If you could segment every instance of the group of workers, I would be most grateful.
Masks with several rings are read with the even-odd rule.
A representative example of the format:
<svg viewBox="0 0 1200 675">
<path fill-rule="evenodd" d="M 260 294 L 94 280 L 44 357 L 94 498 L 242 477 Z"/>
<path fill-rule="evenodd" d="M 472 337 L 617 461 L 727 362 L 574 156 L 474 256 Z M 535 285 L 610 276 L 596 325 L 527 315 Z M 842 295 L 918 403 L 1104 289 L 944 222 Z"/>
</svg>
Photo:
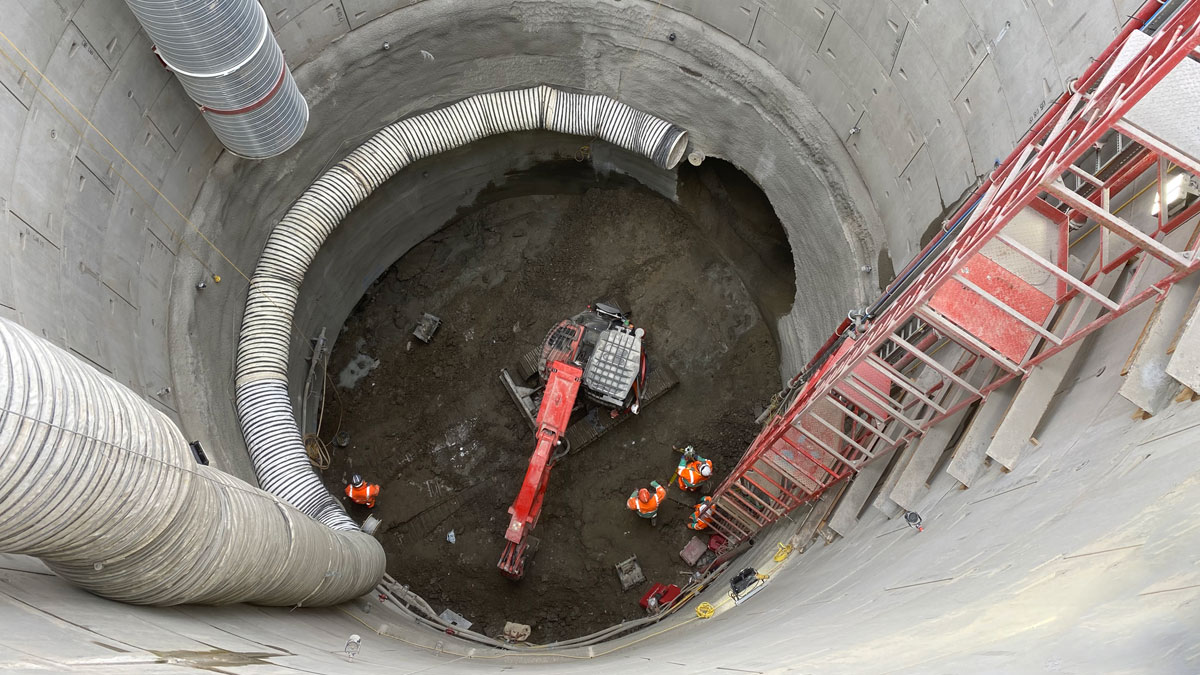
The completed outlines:
<svg viewBox="0 0 1200 675">
<path fill-rule="evenodd" d="M 713 462 L 702 457 L 689 445 L 684 449 L 672 480 L 676 480 L 679 488 L 685 492 L 697 492 L 713 473 Z M 627 507 L 654 524 L 660 504 L 667 497 L 667 489 L 655 481 L 651 481 L 649 488 L 642 488 L 633 492 L 627 500 Z M 345 494 L 353 502 L 373 509 L 380 490 L 380 485 L 365 482 L 360 475 L 354 474 L 345 489 Z M 709 528 L 711 521 L 712 497 L 704 496 L 694 507 L 687 527 L 697 531 Z"/>
<path fill-rule="evenodd" d="M 713 462 L 702 457 L 689 445 L 684 450 L 672 479 L 677 481 L 678 487 L 685 492 L 696 492 L 713 475 Z M 633 492 L 627 500 L 627 507 L 644 519 L 648 519 L 655 525 L 658 508 L 667 495 L 667 490 L 656 481 L 651 481 L 649 488 L 642 488 Z M 712 498 L 706 495 L 695 506 L 687 527 L 694 530 L 705 530 L 711 523 Z"/>
</svg>

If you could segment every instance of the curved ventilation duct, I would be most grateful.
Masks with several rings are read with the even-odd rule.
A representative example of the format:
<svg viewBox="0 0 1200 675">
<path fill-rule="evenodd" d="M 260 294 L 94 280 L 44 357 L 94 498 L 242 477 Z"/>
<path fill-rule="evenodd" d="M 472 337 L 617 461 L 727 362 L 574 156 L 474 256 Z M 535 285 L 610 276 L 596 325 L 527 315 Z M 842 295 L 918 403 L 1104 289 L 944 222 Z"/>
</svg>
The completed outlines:
<svg viewBox="0 0 1200 675">
<path fill-rule="evenodd" d="M 336 532 L 317 523 L 271 495 L 219 471 L 196 463 L 182 434 L 170 420 L 130 390 L 13 323 L 0 318 L 0 515 L 0 551 L 37 556 L 61 576 L 98 595 L 125 602 L 156 605 L 250 603 L 283 606 L 336 604 L 367 593 L 384 574 L 385 557 L 377 540 L 360 532 Z"/>
<path fill-rule="evenodd" d="M 569 93 L 543 86 L 526 89 L 477 95 L 441 109 L 408 118 L 384 128 L 318 178 L 274 227 L 252 277 L 238 348 L 236 370 L 236 406 L 245 438 L 261 486 L 298 509 L 337 530 L 358 528 L 312 470 L 288 397 L 287 368 L 294 313 L 303 277 L 325 239 L 355 206 L 408 163 L 497 134 L 525 130 L 547 130 L 599 138 L 651 159 L 660 168 L 671 169 L 681 160 L 687 144 L 687 132 L 675 125 L 604 96 Z"/>
<path fill-rule="evenodd" d="M 307 103 L 300 93 L 284 60 L 282 52 L 270 30 L 264 9 L 254 0 L 125 0 L 155 45 L 155 50 L 166 66 L 176 74 L 187 93 L 200 107 L 203 115 L 215 134 L 230 151 L 242 157 L 258 159 L 274 156 L 286 151 L 302 137 L 308 120 Z"/>
</svg>

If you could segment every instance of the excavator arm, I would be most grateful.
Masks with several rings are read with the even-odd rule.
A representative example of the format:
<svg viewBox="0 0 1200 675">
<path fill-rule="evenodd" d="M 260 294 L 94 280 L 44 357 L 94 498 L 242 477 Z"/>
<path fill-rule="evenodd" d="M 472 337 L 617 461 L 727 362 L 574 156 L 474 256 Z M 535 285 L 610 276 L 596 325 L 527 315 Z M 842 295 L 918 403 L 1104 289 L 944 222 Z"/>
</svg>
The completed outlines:
<svg viewBox="0 0 1200 675">
<path fill-rule="evenodd" d="M 521 489 L 509 510 L 510 522 L 505 534 L 506 546 L 498 565 L 503 574 L 515 580 L 522 578 L 529 551 L 529 534 L 536 526 L 547 487 L 549 474 L 554 462 L 554 456 L 568 425 L 582 379 L 582 369 L 561 361 L 554 361 L 547 365 L 547 380 L 537 419 L 536 446 L 528 466 Z"/>
</svg>

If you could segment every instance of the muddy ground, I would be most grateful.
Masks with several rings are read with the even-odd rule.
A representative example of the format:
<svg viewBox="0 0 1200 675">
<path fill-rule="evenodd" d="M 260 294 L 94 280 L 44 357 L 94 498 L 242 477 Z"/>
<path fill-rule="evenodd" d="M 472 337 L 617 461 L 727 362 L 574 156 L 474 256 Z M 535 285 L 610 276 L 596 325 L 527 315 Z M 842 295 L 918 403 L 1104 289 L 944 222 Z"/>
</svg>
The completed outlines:
<svg viewBox="0 0 1200 675">
<path fill-rule="evenodd" d="M 328 394 L 321 434 L 327 442 L 339 430 L 350 433 L 350 447 L 334 448 L 325 483 L 338 495 L 354 471 L 383 486 L 374 514 L 383 520 L 380 537 L 389 556 L 389 573 L 425 597 L 436 610 L 450 608 L 474 623 L 473 630 L 498 636 L 506 620 L 532 624 L 534 643 L 576 637 L 644 614 L 636 602 L 651 582 L 679 583 L 686 568 L 677 553 L 695 533 L 683 527 L 697 498 L 672 489 L 655 528 L 625 508 L 630 491 L 670 476 L 679 457 L 671 447 L 691 444 L 716 463 L 716 484 L 758 431 L 753 419 L 778 386 L 774 317 L 786 311 L 794 294 L 790 262 L 781 230 L 761 193 L 729 166 L 684 173 L 678 205 L 634 185 L 606 185 L 575 194 L 515 197 L 496 202 L 454 222 L 402 258 L 379 279 L 355 308 L 336 344 L 329 371 L 341 383 Z M 668 362 L 681 380 L 677 388 L 554 469 L 537 532 L 542 544 L 523 582 L 510 582 L 497 571 L 510 504 L 516 495 L 533 445 L 532 433 L 498 379 L 498 371 L 535 346 L 554 323 L 606 298 L 626 298 L 635 324 L 646 328 L 649 358 Z M 649 582 L 625 593 L 621 589 L 613 565 L 636 554 Z M 442 325 L 429 345 L 410 335 L 423 311 L 442 317 Z M 351 504 L 350 513 L 361 520 L 368 510 Z"/>
</svg>

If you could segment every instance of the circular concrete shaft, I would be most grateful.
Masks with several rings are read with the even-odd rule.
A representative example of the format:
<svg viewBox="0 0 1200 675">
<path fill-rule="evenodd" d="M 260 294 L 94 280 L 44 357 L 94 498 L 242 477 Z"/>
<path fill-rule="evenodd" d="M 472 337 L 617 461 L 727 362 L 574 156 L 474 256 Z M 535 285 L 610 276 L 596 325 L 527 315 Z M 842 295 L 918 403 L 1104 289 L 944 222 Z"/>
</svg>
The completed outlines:
<svg viewBox="0 0 1200 675">
<path fill-rule="evenodd" d="M 153 58 L 131 15 L 100 0 L 59 3 L 18 0 L 0 21 L 3 49 L 0 187 L 7 218 L 0 244 L 0 312 L 134 389 L 213 451 L 214 464 L 245 479 L 253 476 L 233 410 L 232 366 L 249 276 L 272 227 L 318 175 L 387 123 L 481 93 L 544 84 L 613 98 L 688 129 L 693 150 L 729 161 L 761 185 L 789 235 L 795 260 L 797 293 L 792 314 L 780 321 L 781 376 L 789 377 L 848 311 L 873 300 L 891 262 L 903 267 L 947 207 L 1004 156 L 1071 76 L 1080 73 L 1142 2 L 975 3 L 958 0 L 651 2 L 644 0 L 347 0 L 331 3 L 262 3 L 311 111 L 307 135 L 286 155 L 256 164 L 225 155 L 193 107 Z M 625 639 L 601 649 L 517 660 L 557 660 L 545 672 L 605 672 L 646 663 L 686 670 L 865 672 L 1034 672 L 1042 670 L 1196 672 L 1197 666 L 1187 630 L 1196 598 L 1197 453 L 1186 451 L 1192 414 L 1185 405 L 1134 425 L 1113 392 L 1139 327 L 1116 322 L 1100 333 L 1079 372 L 1104 374 L 1068 384 L 1040 439 L 1040 458 L 1007 474 L 990 473 L 965 492 L 935 481 L 920 534 L 870 510 L 851 537 L 791 557 L 752 602 L 707 620 L 678 617 L 669 633 Z M 444 634 L 388 622 L 401 643 L 362 627 L 381 614 L 184 609 L 171 615 L 110 604 L 62 583 L 26 559 L 5 558 L 0 653 L 23 666 L 66 670 L 116 658 L 132 671 L 166 657 L 210 667 L 217 658 L 257 659 L 309 671 L 349 672 L 369 660 L 378 671 L 501 671 L 516 665 L 505 658 L 454 661 L 444 653 L 459 644 Z M 468 146 L 392 178 L 387 195 L 362 203 L 321 249 L 301 286 L 287 379 L 295 391 L 311 336 L 339 325 L 369 282 L 509 170 L 531 166 L 550 153 L 538 139 L 522 138 L 506 148 Z M 660 188 L 663 174 L 627 155 L 599 153 L 613 169 Z M 767 570 L 781 532 L 764 535 L 750 561 Z M 350 665 L 341 652 L 350 633 L 362 635 L 359 661 Z M 77 109 L 139 169 L 132 169 L 75 113 Z"/>
</svg>

